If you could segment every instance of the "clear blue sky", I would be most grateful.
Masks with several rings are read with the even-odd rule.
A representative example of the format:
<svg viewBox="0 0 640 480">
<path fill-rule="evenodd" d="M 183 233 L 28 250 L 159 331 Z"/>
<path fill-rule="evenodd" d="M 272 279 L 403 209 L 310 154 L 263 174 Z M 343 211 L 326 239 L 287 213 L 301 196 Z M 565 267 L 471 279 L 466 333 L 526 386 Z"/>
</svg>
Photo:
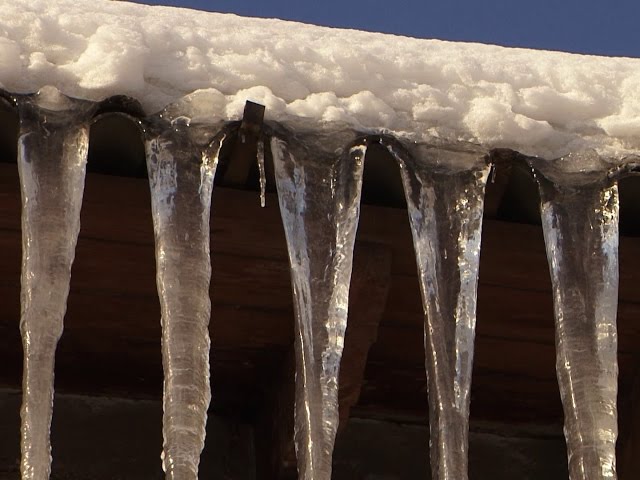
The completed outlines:
<svg viewBox="0 0 640 480">
<path fill-rule="evenodd" d="M 181 6 L 203 10 L 234 13 L 247 16 L 288 19 L 321 25 L 394 33 L 424 38 L 491 43 L 502 45 L 607 55 L 640 57 L 640 0 L 399 0 L 164 0 L 136 0 L 141 3 Z"/>
</svg>

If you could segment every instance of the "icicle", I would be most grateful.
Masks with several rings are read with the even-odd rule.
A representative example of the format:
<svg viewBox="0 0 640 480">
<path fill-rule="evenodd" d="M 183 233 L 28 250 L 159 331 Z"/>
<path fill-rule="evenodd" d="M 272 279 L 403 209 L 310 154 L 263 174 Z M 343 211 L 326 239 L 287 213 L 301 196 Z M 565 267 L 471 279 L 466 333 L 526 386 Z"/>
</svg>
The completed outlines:
<svg viewBox="0 0 640 480">
<path fill-rule="evenodd" d="M 283 141 L 273 137 L 272 148 L 280 206 L 289 251 L 296 318 L 296 380 L 295 439 L 299 478 L 305 480 L 327 480 L 331 478 L 332 456 L 338 421 L 338 376 L 347 319 L 348 301 L 354 242 L 358 221 L 365 146 L 348 147 L 355 139 L 354 133 L 343 130 L 321 134 L 302 134 Z"/>
<path fill-rule="evenodd" d="M 468 424 L 475 335 L 477 288 L 484 195 L 485 186 L 490 168 L 485 162 L 483 152 L 472 148 L 458 151 L 441 150 L 422 145 L 412 145 L 409 155 L 390 145 L 389 150 L 399 160 L 413 236 L 425 314 L 425 345 L 430 415 L 430 435 L 432 479 L 437 480 L 464 480 L 468 478 Z"/>
<path fill-rule="evenodd" d="M 208 330 L 211 309 L 209 291 L 211 273 L 210 252 L 210 209 L 213 181 L 222 140 L 221 127 L 190 126 L 189 118 L 179 116 L 169 123 L 158 120 L 147 133 L 146 147 L 156 245 L 157 283 L 162 315 L 162 346 L 164 373 L 163 422 L 164 447 L 162 457 L 167 480 L 197 480 L 200 455 L 204 446 L 207 411 L 211 397 L 209 379 L 209 356 L 210 342 Z M 161 118 L 171 118 L 171 113 L 164 112 Z"/>
<path fill-rule="evenodd" d="M 53 407 L 55 350 L 62 333 L 71 272 L 80 225 L 80 212 L 83 194 L 89 135 L 89 122 L 96 105 L 91 103 L 68 98 L 52 87 L 45 87 L 35 95 L 18 98 L 20 125 L 18 164 L 22 191 L 22 233 L 23 245 L 21 311 L 20 328 L 23 340 L 24 360 L 21 442 L 22 455 L 21 472 L 22 480 L 41 480 L 49 478 L 51 467 L 50 429 Z"/>
<path fill-rule="evenodd" d="M 260 200 L 261 206 L 263 209 L 266 205 L 266 178 L 264 158 L 264 141 L 262 137 L 257 141 L 257 162 L 259 170 L 260 182 Z"/>
<path fill-rule="evenodd" d="M 556 329 L 556 367 L 565 416 L 565 434 L 568 450 L 570 480 L 616 479 L 615 446 L 618 432 L 616 403 L 617 393 L 617 331 L 616 324 L 618 289 L 618 187 L 607 178 L 606 169 L 586 174 L 577 170 L 560 172 L 538 162 L 539 169 L 536 175 L 539 182 L 543 228 L 553 288 Z M 555 167 L 567 169 L 576 166 L 595 168 L 600 161 L 592 154 L 565 157 L 557 161 Z"/>
</svg>

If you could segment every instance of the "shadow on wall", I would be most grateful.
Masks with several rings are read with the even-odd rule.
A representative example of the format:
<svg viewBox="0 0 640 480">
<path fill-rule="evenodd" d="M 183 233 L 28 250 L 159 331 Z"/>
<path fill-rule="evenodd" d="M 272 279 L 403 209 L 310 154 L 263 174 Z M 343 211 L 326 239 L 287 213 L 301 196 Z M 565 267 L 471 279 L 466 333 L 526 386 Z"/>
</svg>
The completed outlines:
<svg viewBox="0 0 640 480">
<path fill-rule="evenodd" d="M 78 396 L 57 394 L 52 434 L 54 449 L 52 480 L 118 480 L 163 479 L 160 461 L 161 441 L 161 403 L 157 401 Z M 403 425 L 390 422 L 354 419 L 340 436 L 334 458 L 334 480 L 413 480 L 430 478 L 426 449 L 428 444 L 428 427 L 419 425 Z M 535 437 L 503 436 L 472 431 L 470 438 L 470 477 L 479 480 L 538 480 L 565 480 L 567 469 L 562 431 L 551 432 Z M 256 479 L 252 426 L 213 416 L 208 419 L 207 445 L 201 459 L 201 478 L 219 478 L 225 480 L 252 480 Z M 0 417 L 0 480 L 15 480 L 19 475 L 19 421 L 20 391 L 0 391 L 0 411 L 8 413 Z M 92 432 L 90 440 L 85 436 L 87 432 Z"/>
</svg>

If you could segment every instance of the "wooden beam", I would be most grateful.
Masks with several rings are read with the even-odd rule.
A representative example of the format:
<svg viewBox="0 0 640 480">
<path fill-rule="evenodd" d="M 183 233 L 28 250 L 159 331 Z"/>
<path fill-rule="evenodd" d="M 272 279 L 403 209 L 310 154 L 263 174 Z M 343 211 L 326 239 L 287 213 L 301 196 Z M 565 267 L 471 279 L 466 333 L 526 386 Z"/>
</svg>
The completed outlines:
<svg viewBox="0 0 640 480">
<path fill-rule="evenodd" d="M 484 207 L 484 214 L 485 218 L 496 218 L 498 214 L 498 210 L 503 198 L 509 182 L 511 171 L 511 165 L 514 154 L 513 150 L 505 149 L 495 149 L 488 155 L 488 161 L 492 164 L 492 168 L 486 188 Z"/>
<path fill-rule="evenodd" d="M 218 167 L 217 177 L 220 179 L 215 183 L 223 182 L 227 185 L 238 187 L 246 187 L 248 179 L 251 169 L 257 158 L 258 143 L 262 130 L 265 111 L 265 106 L 247 100 L 245 107 L 242 120 L 232 147 L 231 155 L 226 161 L 222 161 Z"/>
<path fill-rule="evenodd" d="M 618 408 L 619 412 L 619 435 L 617 447 L 617 465 L 620 480 L 634 480 L 640 478 L 640 369 L 636 368 L 635 378 L 631 392 L 626 398 L 619 402 Z M 636 361 L 636 365 L 640 364 Z"/>
<path fill-rule="evenodd" d="M 293 480 L 297 477 L 294 438 L 295 371 L 295 355 L 291 346 L 280 367 L 268 381 L 270 385 L 267 390 L 263 407 L 260 413 L 255 427 L 256 457 L 256 480 Z"/>
<path fill-rule="evenodd" d="M 162 383 L 159 310 L 155 279 L 155 266 L 148 180 L 88 174 L 82 212 L 82 225 L 74 264 L 65 328 L 56 361 L 56 386 L 69 392 L 159 396 Z M 286 246 L 276 195 L 268 195 L 267 208 L 260 208 L 257 193 L 215 187 L 212 210 L 212 316 L 211 320 L 213 412 L 230 412 L 254 421 L 263 404 L 261 379 L 270 380 L 293 343 L 293 311 Z M 553 319 L 550 282 L 541 227 L 484 219 L 478 301 L 478 338 L 472 392 L 472 417 L 477 420 L 556 422 L 563 416 L 555 379 Z M 377 340 L 369 352 L 364 384 L 357 407 L 358 415 L 384 415 L 390 411 L 403 418 L 426 414 L 426 400 L 423 343 L 423 315 L 410 230 L 405 209 L 362 205 L 356 260 L 363 242 L 388 249 L 391 258 L 389 291 Z M 0 384 L 20 386 L 22 347 L 19 334 L 21 233 L 19 184 L 16 164 L 0 164 L 0 366 Z M 620 400 L 624 401 L 632 388 L 634 368 L 631 355 L 640 354 L 640 291 L 637 287 L 640 264 L 640 237 L 620 238 L 620 299 L 618 317 L 620 352 Z M 351 315 L 356 315 L 358 272 L 354 273 Z M 365 300 L 377 301 L 364 284 Z M 344 356 L 349 355 L 349 332 Z M 292 367 L 286 373 L 293 382 Z M 350 331 L 357 324 L 350 319 Z"/>
<path fill-rule="evenodd" d="M 341 363 L 339 379 L 339 432 L 347 425 L 351 410 L 358 402 L 362 388 L 369 351 L 377 338 L 378 327 L 384 315 L 390 288 L 392 256 L 389 248 L 384 245 L 367 242 L 356 243 L 352 280 L 351 284 L 349 312 L 344 351 Z"/>
</svg>

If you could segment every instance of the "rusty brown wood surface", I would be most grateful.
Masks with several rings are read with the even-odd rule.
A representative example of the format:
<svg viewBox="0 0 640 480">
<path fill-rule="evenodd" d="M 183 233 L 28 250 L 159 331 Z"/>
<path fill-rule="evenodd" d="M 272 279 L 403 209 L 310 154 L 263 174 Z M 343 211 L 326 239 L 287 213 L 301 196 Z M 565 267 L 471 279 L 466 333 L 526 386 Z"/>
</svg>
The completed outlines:
<svg viewBox="0 0 640 480">
<path fill-rule="evenodd" d="M 65 330 L 57 355 L 56 386 L 63 391 L 134 396 L 160 396 L 161 390 L 160 329 L 148 187 L 146 180 L 94 174 L 88 174 L 82 214 L 82 225 L 73 272 Z M 212 365 L 213 411 L 253 419 L 259 417 L 264 401 L 281 382 L 282 369 L 293 342 L 293 315 L 287 256 L 276 196 L 268 195 L 266 209 L 260 209 L 257 193 L 215 187 L 212 218 Z M 472 392 L 472 419 L 509 422 L 560 423 L 562 414 L 554 369 L 554 340 L 550 285 L 540 226 L 485 220 L 479 287 L 477 351 Z M 362 352 L 345 367 L 343 383 L 359 393 L 351 410 L 360 416 L 402 418 L 426 421 L 426 384 L 423 365 L 422 310 L 406 209 L 363 205 L 357 240 L 359 245 L 369 243 L 384 247 L 389 263 L 379 327 L 361 335 Z M 0 383 L 17 387 L 20 383 L 22 356 L 18 327 L 21 243 L 20 230 L 20 199 L 16 164 L 0 164 Z M 619 320 L 621 400 L 627 399 L 631 389 L 635 356 L 640 350 L 639 238 L 621 238 L 621 270 Z M 353 295 L 366 296 L 366 284 L 359 285 Z M 374 340 L 370 350 L 365 344 Z"/>
</svg>

